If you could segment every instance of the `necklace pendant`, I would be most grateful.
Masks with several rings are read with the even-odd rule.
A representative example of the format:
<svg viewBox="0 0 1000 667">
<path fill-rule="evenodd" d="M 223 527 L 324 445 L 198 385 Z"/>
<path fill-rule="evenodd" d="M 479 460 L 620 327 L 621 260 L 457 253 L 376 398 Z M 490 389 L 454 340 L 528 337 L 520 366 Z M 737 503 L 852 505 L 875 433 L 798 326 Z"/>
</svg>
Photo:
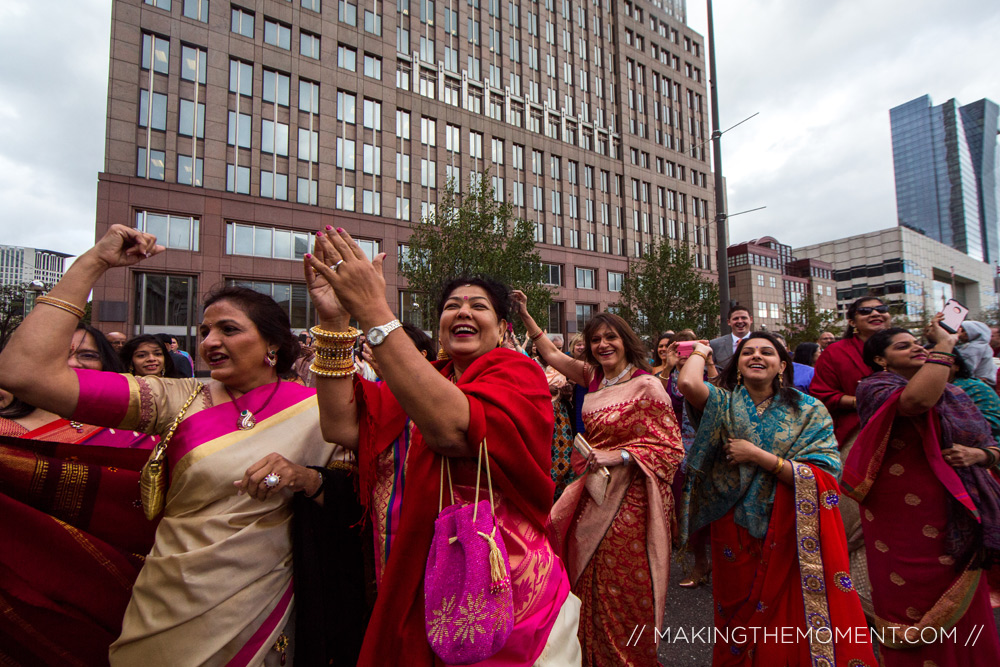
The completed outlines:
<svg viewBox="0 0 1000 667">
<path fill-rule="evenodd" d="M 242 431 L 253 429 L 256 425 L 256 420 L 253 414 L 250 410 L 244 410 L 240 413 L 240 417 L 237 424 L 238 429 Z"/>
</svg>

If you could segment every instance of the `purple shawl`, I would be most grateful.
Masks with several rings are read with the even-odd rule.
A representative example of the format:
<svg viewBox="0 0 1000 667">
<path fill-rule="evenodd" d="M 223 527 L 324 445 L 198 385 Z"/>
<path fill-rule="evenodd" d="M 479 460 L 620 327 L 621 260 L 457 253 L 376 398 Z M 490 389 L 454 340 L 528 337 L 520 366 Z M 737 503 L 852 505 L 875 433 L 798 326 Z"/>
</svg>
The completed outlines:
<svg viewBox="0 0 1000 667">
<path fill-rule="evenodd" d="M 971 508 L 958 500 L 953 490 L 948 523 L 948 553 L 956 558 L 956 563 L 972 562 L 973 567 L 988 568 L 1000 562 L 1000 484 L 988 469 L 978 466 L 951 469 L 940 456 L 927 462 L 945 486 L 950 488 L 948 481 L 951 470 L 958 477 L 971 504 Z M 938 402 L 928 413 L 913 416 L 917 428 L 925 438 L 936 436 L 941 449 L 950 448 L 953 443 L 976 448 L 985 448 L 997 445 L 988 423 L 970 398 L 960 388 L 948 383 Z M 858 387 L 858 409 L 863 430 L 879 408 L 892 400 L 893 404 L 907 384 L 906 378 L 889 371 L 882 371 L 862 380 Z"/>
</svg>

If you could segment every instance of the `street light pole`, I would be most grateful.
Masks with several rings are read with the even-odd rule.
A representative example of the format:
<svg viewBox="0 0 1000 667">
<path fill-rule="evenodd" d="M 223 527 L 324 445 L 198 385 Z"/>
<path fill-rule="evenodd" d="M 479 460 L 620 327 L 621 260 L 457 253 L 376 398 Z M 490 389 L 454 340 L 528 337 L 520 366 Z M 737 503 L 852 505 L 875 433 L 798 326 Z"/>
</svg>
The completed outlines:
<svg viewBox="0 0 1000 667">
<path fill-rule="evenodd" d="M 708 45 L 712 132 L 713 163 L 717 236 L 717 266 L 719 278 L 719 298 L 720 328 L 722 336 L 731 331 L 727 321 L 730 302 L 728 259 L 728 226 L 725 204 L 721 155 L 721 136 L 718 97 L 712 0 L 707 0 Z"/>
</svg>

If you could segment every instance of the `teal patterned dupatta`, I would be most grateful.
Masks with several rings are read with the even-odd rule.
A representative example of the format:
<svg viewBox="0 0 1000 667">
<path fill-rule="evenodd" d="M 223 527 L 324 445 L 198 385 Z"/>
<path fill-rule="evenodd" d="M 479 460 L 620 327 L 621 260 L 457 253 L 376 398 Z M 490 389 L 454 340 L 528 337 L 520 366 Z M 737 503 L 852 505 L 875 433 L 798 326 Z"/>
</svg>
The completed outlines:
<svg viewBox="0 0 1000 667">
<path fill-rule="evenodd" d="M 841 466 L 832 420 L 827 410 L 819 400 L 795 390 L 799 410 L 798 415 L 778 397 L 758 417 L 756 408 L 745 387 L 740 384 L 732 393 L 709 383 L 709 398 L 702 413 L 687 404 L 688 413 L 697 430 L 694 442 L 687 455 L 687 477 L 679 514 L 682 541 L 686 543 L 690 534 L 720 518 L 735 507 L 734 517 L 736 524 L 745 527 L 754 538 L 762 539 L 767 532 L 771 510 L 774 501 L 776 480 L 771 473 L 752 463 L 732 465 L 725 458 L 723 443 L 730 437 L 748 440 L 760 448 L 789 460 L 815 465 L 839 479 Z"/>
</svg>

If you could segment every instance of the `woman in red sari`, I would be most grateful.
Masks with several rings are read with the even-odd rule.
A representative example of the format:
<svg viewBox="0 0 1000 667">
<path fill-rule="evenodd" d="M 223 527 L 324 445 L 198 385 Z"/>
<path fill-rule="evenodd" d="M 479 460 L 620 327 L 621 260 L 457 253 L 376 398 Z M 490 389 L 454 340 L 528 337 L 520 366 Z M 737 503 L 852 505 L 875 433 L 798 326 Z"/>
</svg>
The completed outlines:
<svg viewBox="0 0 1000 667">
<path fill-rule="evenodd" d="M 315 256 L 306 254 L 305 272 L 320 323 L 315 329 L 318 365 L 314 365 L 324 438 L 358 451 L 361 501 L 373 523 L 378 594 L 357 664 L 363 667 L 425 667 L 441 664 L 431 649 L 425 615 L 424 582 L 443 482 L 442 461 L 447 457 L 458 502 L 471 501 L 477 490 L 477 451 L 486 439 L 498 527 L 509 556 L 514 609 L 513 630 L 500 651 L 479 664 L 494 667 L 579 666 L 579 646 L 575 637 L 580 602 L 570 594 L 566 572 L 544 532 L 555 486 L 550 478 L 553 414 L 547 382 L 539 366 L 521 353 L 500 346 L 509 317 L 508 289 L 486 278 L 454 280 L 444 287 L 438 307 L 440 344 L 450 358 L 430 364 L 413 345 L 386 303 L 381 254 L 370 262 L 347 232 L 318 233 Z M 384 376 L 380 385 L 356 377 L 348 361 L 330 368 L 330 355 L 347 354 L 359 332 L 348 327 L 352 315 L 367 332 L 367 343 Z M 483 498 L 489 492 L 482 481 Z"/>
<path fill-rule="evenodd" d="M 891 316 L 886 305 L 877 297 L 867 296 L 855 300 L 847 310 L 847 329 L 842 339 L 827 346 L 817 359 L 809 393 L 822 401 L 831 414 L 842 462 L 846 460 L 859 429 L 856 393 L 857 384 L 872 372 L 862 359 L 862 347 L 872 334 L 891 326 Z M 858 505 L 850 496 L 841 500 L 840 509 L 844 523 L 854 582 L 866 610 L 870 609 L 871 592 L 865 565 L 865 548 Z"/>
<path fill-rule="evenodd" d="M 963 391 L 947 383 L 957 337 L 940 328 L 938 313 L 927 333 L 935 346 L 926 351 L 907 330 L 894 328 L 873 335 L 864 347 L 865 359 L 875 373 L 858 385 L 858 396 L 863 428 L 846 463 L 841 487 L 861 504 L 874 611 L 874 627 L 882 647 L 879 654 L 887 667 L 935 665 L 939 667 L 1000 664 L 1000 642 L 990 604 L 986 570 L 1000 561 L 1000 486 L 987 468 L 996 466 L 1000 456 L 988 424 Z"/>
<path fill-rule="evenodd" d="M 837 477 L 840 467 L 830 415 L 817 400 L 792 388 L 792 362 L 785 347 L 767 332 L 754 332 L 741 342 L 716 386 L 703 381 L 704 366 L 711 361 L 711 347 L 700 341 L 679 375 L 678 387 L 687 400 L 691 418 L 698 430 L 687 457 L 687 481 L 680 514 L 683 538 L 710 523 L 711 527 L 716 639 L 712 665 L 836 665 L 846 667 L 875 664 L 861 606 L 850 576 L 842 523 L 838 511 Z"/>
</svg>

